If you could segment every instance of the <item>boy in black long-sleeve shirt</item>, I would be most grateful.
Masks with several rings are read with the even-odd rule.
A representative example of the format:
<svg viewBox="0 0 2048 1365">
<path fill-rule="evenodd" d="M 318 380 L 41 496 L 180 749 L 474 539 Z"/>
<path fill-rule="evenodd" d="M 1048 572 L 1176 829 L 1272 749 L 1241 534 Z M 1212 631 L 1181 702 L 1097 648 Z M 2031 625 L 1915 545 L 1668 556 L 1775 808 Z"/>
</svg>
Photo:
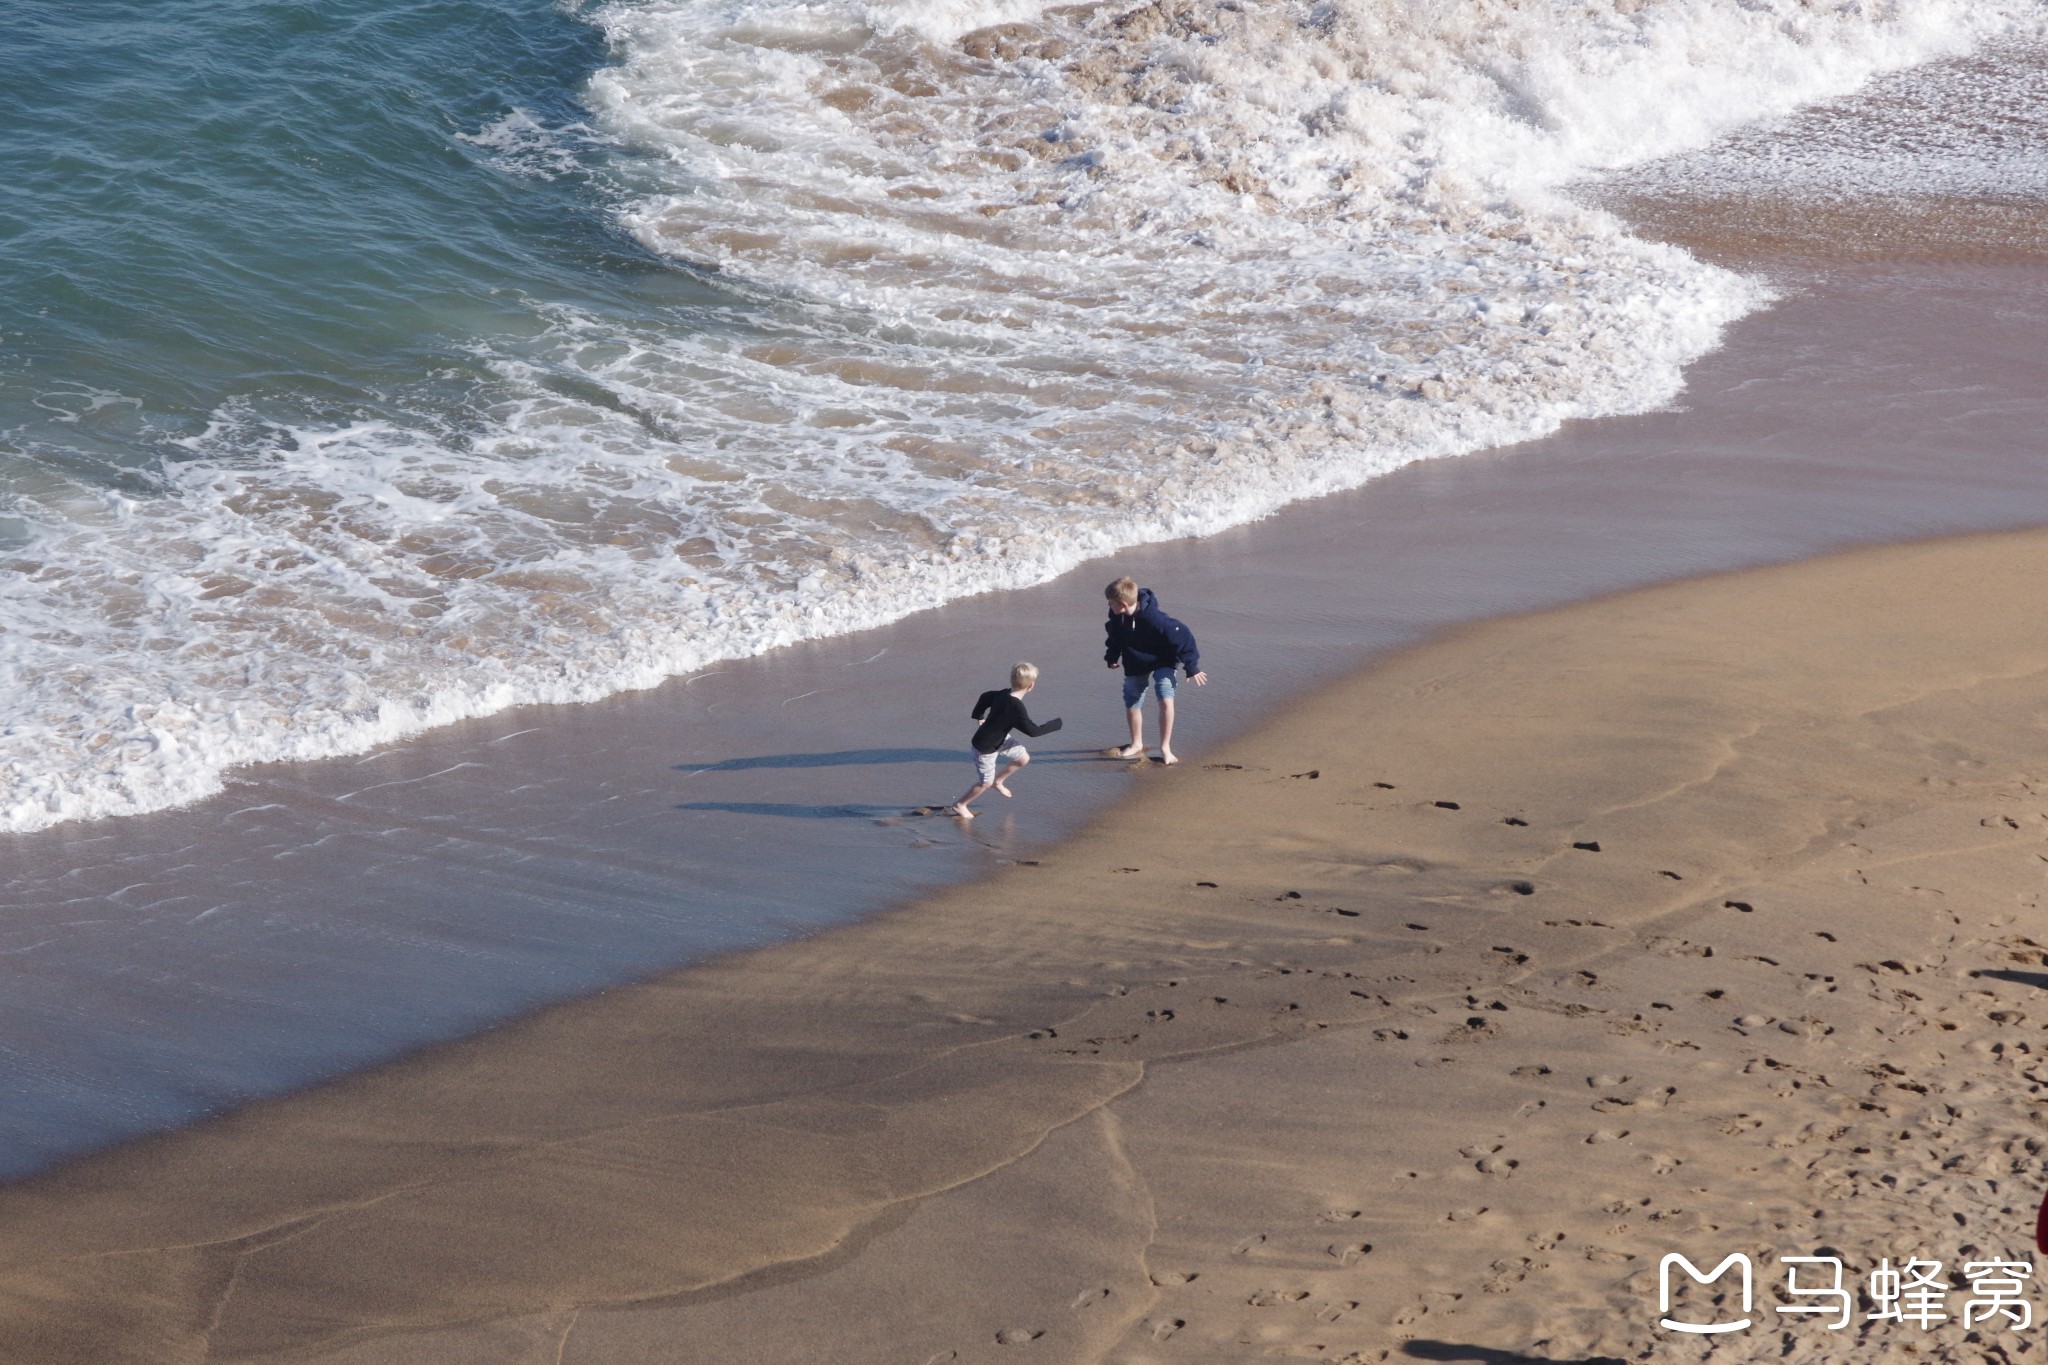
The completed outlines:
<svg viewBox="0 0 2048 1365">
<path fill-rule="evenodd" d="M 1064 722 L 1057 717 L 1041 725 L 1032 722 L 1021 699 L 1033 689 L 1039 672 L 1034 664 L 1018 663 L 1012 670 L 1010 689 L 983 692 L 974 706 L 971 718 L 981 723 L 971 739 L 978 780 L 950 809 L 952 814 L 965 819 L 975 818 L 969 804 L 992 787 L 1007 798 L 1012 795 L 1005 781 L 1031 760 L 1023 745 L 1008 742 L 1013 729 L 1033 738 L 1059 730 Z M 998 762 L 1006 765 L 997 773 Z"/>
</svg>

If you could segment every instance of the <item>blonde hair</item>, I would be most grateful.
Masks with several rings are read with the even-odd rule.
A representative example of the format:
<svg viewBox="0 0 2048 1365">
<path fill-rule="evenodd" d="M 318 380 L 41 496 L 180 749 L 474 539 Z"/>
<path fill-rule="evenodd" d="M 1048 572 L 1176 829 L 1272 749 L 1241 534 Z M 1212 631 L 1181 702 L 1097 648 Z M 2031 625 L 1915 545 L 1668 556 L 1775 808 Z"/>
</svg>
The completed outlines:
<svg viewBox="0 0 2048 1365">
<path fill-rule="evenodd" d="M 1121 577 L 1105 587 L 1105 598 L 1119 601 L 1127 605 L 1137 602 L 1139 590 L 1135 581 L 1128 577 Z"/>
<path fill-rule="evenodd" d="M 1020 662 L 1013 667 L 1010 675 L 1012 688 L 1025 688 L 1035 684 L 1039 671 L 1036 665 L 1028 662 Z"/>
</svg>

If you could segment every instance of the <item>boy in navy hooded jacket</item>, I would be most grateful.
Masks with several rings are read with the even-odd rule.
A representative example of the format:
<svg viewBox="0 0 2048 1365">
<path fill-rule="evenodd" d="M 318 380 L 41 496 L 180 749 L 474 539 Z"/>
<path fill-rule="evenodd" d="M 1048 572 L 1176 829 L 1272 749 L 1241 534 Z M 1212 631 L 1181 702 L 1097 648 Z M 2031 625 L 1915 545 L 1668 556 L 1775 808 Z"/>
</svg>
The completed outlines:
<svg viewBox="0 0 2048 1365">
<path fill-rule="evenodd" d="M 1123 693 L 1129 726 L 1129 743 L 1107 751 L 1114 757 L 1141 759 L 1146 751 L 1142 738 L 1142 700 L 1149 684 L 1159 700 L 1162 763 L 1169 765 L 1179 762 L 1171 747 L 1175 710 L 1175 671 L 1182 668 L 1196 686 L 1206 686 L 1206 674 L 1200 670 L 1198 646 L 1188 626 L 1161 611 L 1152 590 L 1139 588 L 1133 580 L 1123 576 L 1105 588 L 1109 611 L 1106 623 L 1106 663 L 1111 669 L 1121 666 L 1125 671 Z"/>
</svg>

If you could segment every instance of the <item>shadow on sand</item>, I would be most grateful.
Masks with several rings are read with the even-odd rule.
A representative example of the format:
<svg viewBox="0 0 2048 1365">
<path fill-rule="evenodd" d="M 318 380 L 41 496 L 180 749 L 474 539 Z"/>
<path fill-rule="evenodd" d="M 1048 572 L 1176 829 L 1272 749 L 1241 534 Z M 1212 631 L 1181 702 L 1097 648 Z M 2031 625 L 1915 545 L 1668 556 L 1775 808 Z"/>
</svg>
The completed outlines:
<svg viewBox="0 0 2048 1365">
<path fill-rule="evenodd" d="M 813 805 L 790 803 L 704 801 L 677 804 L 674 810 L 720 812 L 743 815 L 809 819 L 838 819 L 845 818 L 872 819 L 912 816 L 926 812 L 900 805 L 879 805 L 848 803 Z"/>
<path fill-rule="evenodd" d="M 673 765 L 674 770 L 694 776 L 701 774 L 771 769 L 813 769 L 835 767 L 919 763 L 945 763 L 966 765 L 968 746 L 963 742 L 958 748 L 946 749 L 922 748 L 872 749 L 756 756 L 730 759 L 707 764 L 683 763 Z M 1091 749 L 1064 749 L 1033 752 L 1033 762 L 1074 762 L 1102 758 L 1102 751 Z"/>
<path fill-rule="evenodd" d="M 1403 1344 L 1403 1354 L 1415 1359 L 1451 1362 L 1471 1362 L 1475 1365 L 1627 1365 L 1621 1358 L 1605 1356 L 1565 1360 L 1553 1357 L 1537 1357 L 1514 1351 L 1476 1345 L 1427 1340 L 1415 1340 Z"/>
<path fill-rule="evenodd" d="M 934 762 L 959 762 L 962 750 L 925 748 L 878 748 L 818 753 L 799 753 L 736 758 L 707 764 L 685 763 L 674 765 L 677 770 L 693 774 L 769 769 L 796 769 Z"/>
<path fill-rule="evenodd" d="M 2048 989 L 2048 973 L 2022 971 L 2007 969 L 1976 970 L 1970 974 L 1976 977 L 1996 979 L 2034 987 Z"/>
</svg>

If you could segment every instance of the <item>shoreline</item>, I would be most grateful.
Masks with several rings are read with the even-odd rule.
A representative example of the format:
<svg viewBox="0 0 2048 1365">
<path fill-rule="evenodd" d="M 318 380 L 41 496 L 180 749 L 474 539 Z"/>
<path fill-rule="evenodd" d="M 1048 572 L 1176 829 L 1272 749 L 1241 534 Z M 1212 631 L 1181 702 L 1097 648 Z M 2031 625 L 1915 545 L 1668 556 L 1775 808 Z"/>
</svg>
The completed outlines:
<svg viewBox="0 0 2048 1365">
<path fill-rule="evenodd" d="M 2029 642 L 2048 531 L 1888 547 L 1680 582 L 1459 629 L 1327 686 L 1051 851 L 892 914 L 629 986 L 182 1132 L 139 1141 L 5 1188 L 0 1359 L 25 1360 L 607 1361 L 997 1359 L 1024 1341 L 1049 1358 L 1485 1358 L 1484 1351 L 1633 1355 L 1657 1339 L 1644 1270 L 1662 1253 L 1793 1255 L 1831 1244 L 1861 1272 L 1880 1254 L 2024 1254 L 2031 1228 L 2037 971 L 2048 736 L 2038 725 L 2048 646 Z M 1957 1331 L 1924 1340 L 1931 1359 L 1982 1359 Z"/>
<path fill-rule="evenodd" d="M 1100 581 L 1130 570 L 1196 628 L 1217 683 L 1184 703 L 1180 740 L 1192 760 L 1263 721 L 1272 699 L 1294 696 L 1448 627 L 1677 577 L 1881 541 L 2048 522 L 2036 434 L 2048 421 L 2036 345 L 2048 315 L 2048 275 L 2028 264 L 1849 268 L 1807 280 L 1697 365 L 1676 409 L 1576 426 L 1524 447 L 1428 464 L 1206 540 L 1152 546 L 1037 588 L 951 604 L 876 632 L 803 646 L 604 703 L 516 712 L 362 758 L 249 772 L 222 798 L 176 813 L 8 839 L 6 956 L 20 971 L 0 1018 L 18 1103 L 0 1121 L 0 1170 L 12 1176 L 486 1029 L 551 1003 L 889 909 L 1052 846 L 1159 773 L 1105 770 L 1087 756 L 1122 726 L 1095 648 Z M 966 784 L 953 717 L 1021 655 L 1047 669 L 1040 708 L 1067 718 L 1073 744 L 1040 751 L 1015 804 L 967 830 L 898 813 L 947 799 Z"/>
</svg>

